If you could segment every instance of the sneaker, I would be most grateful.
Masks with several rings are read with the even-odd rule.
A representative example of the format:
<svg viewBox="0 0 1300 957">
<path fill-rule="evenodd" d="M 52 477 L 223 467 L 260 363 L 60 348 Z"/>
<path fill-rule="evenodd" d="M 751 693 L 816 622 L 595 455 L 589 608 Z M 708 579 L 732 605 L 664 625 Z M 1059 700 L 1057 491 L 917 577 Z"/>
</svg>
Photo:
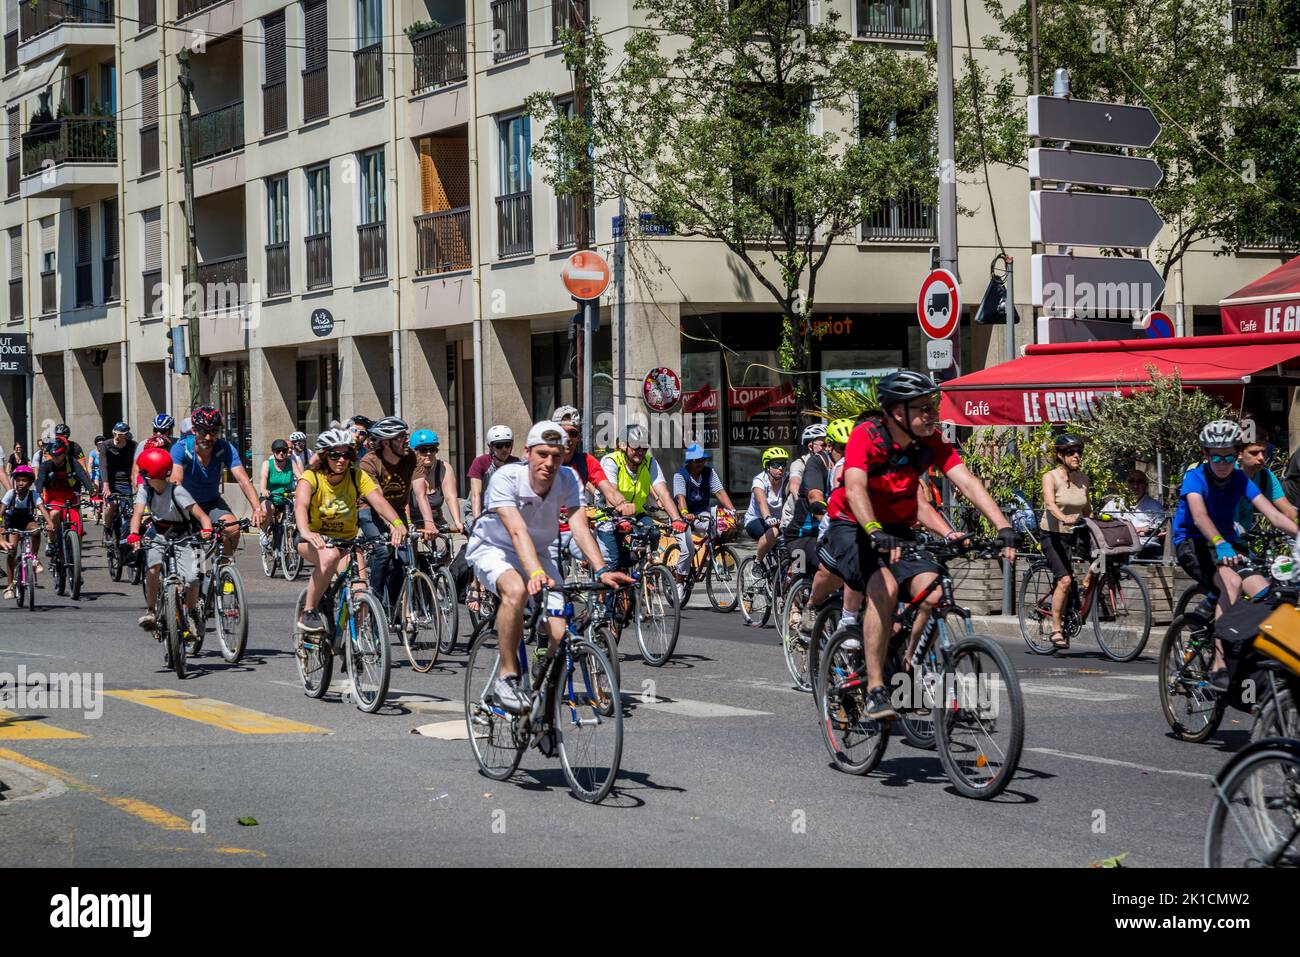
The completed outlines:
<svg viewBox="0 0 1300 957">
<path fill-rule="evenodd" d="M 320 614 L 317 610 L 305 610 L 300 616 L 297 625 L 300 630 L 311 633 L 319 633 L 324 631 L 324 622 Z"/>
<path fill-rule="evenodd" d="M 880 720 L 897 718 L 897 713 L 892 705 L 888 691 L 884 686 L 879 686 L 868 691 L 866 695 L 864 717 L 873 720 Z"/>
<path fill-rule="evenodd" d="M 36 563 L 36 571 L 39 573 L 44 573 L 46 569 L 42 563 L 38 560 Z"/>
<path fill-rule="evenodd" d="M 850 637 L 843 642 L 840 647 L 845 651 L 853 653 L 861 652 L 863 646 L 861 640 L 856 637 Z"/>
<path fill-rule="evenodd" d="M 1215 690 L 1225 693 L 1229 691 L 1230 687 L 1229 673 L 1225 668 L 1211 673 L 1210 678 L 1210 684 Z"/>
<path fill-rule="evenodd" d="M 493 688 L 493 694 L 496 704 L 504 710 L 514 714 L 523 714 L 527 712 L 531 704 L 529 697 L 525 691 L 520 688 L 518 675 L 509 675 L 496 678 Z"/>
<path fill-rule="evenodd" d="M 820 610 L 820 608 L 811 604 L 806 604 L 800 614 L 800 619 L 797 626 L 799 632 L 805 637 L 811 637 L 813 630 L 816 618 Z"/>
<path fill-rule="evenodd" d="M 4 600 L 13 600 L 15 596 L 15 591 L 13 587 L 7 587 L 4 593 Z"/>
<path fill-rule="evenodd" d="M 197 638 L 202 636 L 204 627 L 203 623 L 195 609 L 187 609 L 186 614 L 186 621 L 191 637 Z"/>
<path fill-rule="evenodd" d="M 147 612 L 137 620 L 137 624 L 142 630 L 151 631 L 155 629 L 157 623 L 155 615 L 151 612 Z"/>
</svg>

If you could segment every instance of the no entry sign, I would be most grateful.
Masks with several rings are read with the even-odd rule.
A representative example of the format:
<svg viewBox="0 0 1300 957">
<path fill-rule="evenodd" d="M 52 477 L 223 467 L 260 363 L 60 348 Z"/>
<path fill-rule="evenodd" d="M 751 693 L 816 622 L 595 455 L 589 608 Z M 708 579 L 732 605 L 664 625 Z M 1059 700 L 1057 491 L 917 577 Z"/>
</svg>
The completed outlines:
<svg viewBox="0 0 1300 957">
<path fill-rule="evenodd" d="M 599 299 L 609 286 L 610 280 L 610 266 L 601 254 L 592 250 L 583 250 L 571 255 L 562 270 L 562 277 L 565 287 L 574 298 L 585 301 Z"/>
<path fill-rule="evenodd" d="M 952 273 L 944 269 L 934 269 L 922 283 L 917 303 L 917 315 L 921 328 L 930 338 L 941 339 L 950 337 L 957 327 L 961 312 L 961 304 L 957 281 Z"/>
</svg>

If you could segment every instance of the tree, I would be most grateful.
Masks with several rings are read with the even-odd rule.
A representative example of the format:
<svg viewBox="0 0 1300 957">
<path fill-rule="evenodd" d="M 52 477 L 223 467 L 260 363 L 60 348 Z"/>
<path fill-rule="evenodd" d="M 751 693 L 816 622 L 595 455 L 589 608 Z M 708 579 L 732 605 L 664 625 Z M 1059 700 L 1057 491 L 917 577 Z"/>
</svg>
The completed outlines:
<svg viewBox="0 0 1300 957">
<path fill-rule="evenodd" d="M 567 63 L 586 78 L 589 94 L 587 116 L 557 113 L 555 92 L 536 94 L 527 101 L 531 114 L 547 124 L 532 153 L 560 195 L 625 196 L 634 222 L 642 212 L 676 235 L 720 240 L 779 306 L 783 316 L 782 368 L 793 371 L 810 368 L 811 326 L 819 273 L 835 241 L 851 237 L 866 219 L 905 193 L 933 203 L 937 188 L 933 70 L 927 59 L 853 41 L 831 10 L 816 25 L 806 22 L 806 4 L 793 0 L 635 0 L 647 26 L 633 31 L 615 65 L 595 25 L 586 36 L 566 30 L 564 48 Z M 822 111 L 824 131 L 809 121 L 813 109 Z"/>
<path fill-rule="evenodd" d="M 1300 81 L 1285 67 L 1295 64 L 1300 43 L 1300 0 L 1257 0 L 1244 4 L 1230 0 L 1039 0 L 1040 89 L 1050 93 L 1054 68 L 1068 68 L 1072 97 L 1143 105 L 1153 110 L 1164 130 L 1150 153 L 1164 170 L 1164 181 L 1148 194 L 1173 235 L 1152 254 L 1165 278 L 1195 242 L 1217 240 L 1222 255 L 1278 235 L 1294 249 L 1300 242 L 1300 192 L 1293 173 L 1300 165 Z M 1032 70 L 1029 15 L 1024 4 L 1004 11 L 1003 0 L 984 0 L 1002 35 L 983 38 L 987 46 L 1013 48 L 1022 81 L 1028 86 Z M 998 130 L 1018 126 L 1024 144 L 1025 109 L 1023 99 L 988 99 L 986 122 Z M 995 157 L 1003 163 L 1024 161 L 1005 136 Z"/>
</svg>

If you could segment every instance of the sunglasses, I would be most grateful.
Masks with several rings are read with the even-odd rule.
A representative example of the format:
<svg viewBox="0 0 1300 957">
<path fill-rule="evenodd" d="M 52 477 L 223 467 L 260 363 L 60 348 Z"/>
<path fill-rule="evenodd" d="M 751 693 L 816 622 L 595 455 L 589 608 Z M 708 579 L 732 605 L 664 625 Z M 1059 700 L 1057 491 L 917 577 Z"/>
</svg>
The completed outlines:
<svg viewBox="0 0 1300 957">
<path fill-rule="evenodd" d="M 565 434 L 571 439 L 577 439 L 580 435 L 580 431 L 577 429 L 572 429 L 572 430 L 565 428 Z"/>
<path fill-rule="evenodd" d="M 1210 462 L 1215 464 L 1228 463 L 1235 463 L 1239 457 L 1235 454 L 1228 454 L 1224 455 L 1216 454 L 1209 454 L 1207 457 Z"/>
<path fill-rule="evenodd" d="M 1070 447 L 1058 450 L 1061 455 L 1069 456 L 1076 455 L 1081 455 L 1084 450 L 1080 447 Z"/>
<path fill-rule="evenodd" d="M 277 450 L 273 450 L 273 454 L 278 456 L 279 455 L 288 455 L 288 449 L 279 449 Z"/>
<path fill-rule="evenodd" d="M 490 448 L 497 449 L 502 449 L 509 448 L 513 447 L 513 441 L 508 442 L 502 442 L 492 443 Z"/>
<path fill-rule="evenodd" d="M 430 454 L 435 453 L 439 450 L 439 446 L 435 445 L 430 446 L 423 446 L 416 448 L 416 452 L 423 454 Z"/>
<path fill-rule="evenodd" d="M 196 434 L 204 436 L 215 436 L 221 433 L 219 429 L 195 429 Z"/>
<path fill-rule="evenodd" d="M 330 450 L 324 454 L 327 459 L 334 461 L 351 458 L 353 454 L 351 451 L 339 450 Z"/>
</svg>

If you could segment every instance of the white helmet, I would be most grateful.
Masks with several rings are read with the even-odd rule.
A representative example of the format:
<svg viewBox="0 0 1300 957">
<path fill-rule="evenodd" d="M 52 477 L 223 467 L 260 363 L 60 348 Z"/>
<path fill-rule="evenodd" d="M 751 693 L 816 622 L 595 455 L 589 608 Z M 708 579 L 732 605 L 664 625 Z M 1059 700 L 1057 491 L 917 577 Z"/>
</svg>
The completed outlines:
<svg viewBox="0 0 1300 957">
<path fill-rule="evenodd" d="M 381 440 L 394 439 L 410 432 L 409 425 L 403 420 L 395 416 L 387 416 L 372 423 L 369 429 L 370 438 Z"/>
<path fill-rule="evenodd" d="M 569 423 L 574 426 L 580 426 L 582 422 L 581 412 L 575 407 L 571 405 L 564 405 L 556 408 L 549 420 L 561 424 Z"/>
<path fill-rule="evenodd" d="M 306 434 L 300 431 L 295 431 L 289 435 L 289 441 L 292 442 L 306 441 Z"/>
<path fill-rule="evenodd" d="M 331 448 L 340 447 L 355 448 L 355 439 L 350 431 L 342 429 L 330 429 L 318 435 L 315 445 L 316 450 L 322 452 Z"/>
<path fill-rule="evenodd" d="M 1201 448 L 1220 448 L 1235 447 L 1239 440 L 1241 435 L 1240 427 L 1235 422 L 1228 420 L 1216 420 L 1209 423 L 1204 427 L 1199 436 Z"/>
<path fill-rule="evenodd" d="M 512 431 L 508 426 L 502 425 L 495 425 L 490 428 L 487 433 L 487 443 L 490 445 L 502 442 L 513 442 L 513 435 Z"/>
<path fill-rule="evenodd" d="M 805 428 L 801 436 L 801 445 L 805 446 L 816 439 L 827 437 L 827 430 L 825 425 L 820 423 L 814 423 Z"/>
</svg>

